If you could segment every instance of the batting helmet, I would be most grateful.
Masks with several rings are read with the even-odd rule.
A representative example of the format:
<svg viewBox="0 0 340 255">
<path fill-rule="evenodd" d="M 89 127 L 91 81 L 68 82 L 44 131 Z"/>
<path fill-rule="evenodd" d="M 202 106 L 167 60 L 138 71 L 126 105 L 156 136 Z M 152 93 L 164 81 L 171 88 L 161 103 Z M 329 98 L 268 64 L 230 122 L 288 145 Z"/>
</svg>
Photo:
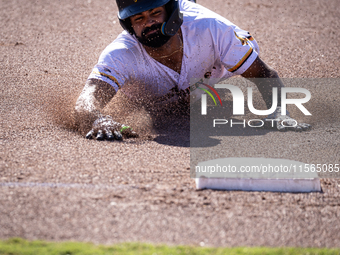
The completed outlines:
<svg viewBox="0 0 340 255">
<path fill-rule="evenodd" d="M 176 34 L 183 22 L 183 15 L 184 14 L 180 13 L 178 0 L 116 0 L 119 11 L 118 17 L 121 25 L 126 30 L 131 34 L 135 34 L 133 29 L 129 18 L 132 16 L 145 11 L 165 5 L 166 10 L 168 14 L 168 20 L 162 24 L 162 28 L 161 31 L 163 35 L 172 36 Z"/>
</svg>

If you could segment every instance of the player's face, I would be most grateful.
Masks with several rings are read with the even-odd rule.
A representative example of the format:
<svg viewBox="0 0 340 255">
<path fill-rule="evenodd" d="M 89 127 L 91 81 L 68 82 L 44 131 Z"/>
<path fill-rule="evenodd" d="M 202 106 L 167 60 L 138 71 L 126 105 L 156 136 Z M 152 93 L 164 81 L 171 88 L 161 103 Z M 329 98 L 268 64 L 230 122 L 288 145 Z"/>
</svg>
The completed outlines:
<svg viewBox="0 0 340 255">
<path fill-rule="evenodd" d="M 140 37 L 141 37 L 145 29 L 149 27 L 149 28 L 153 25 L 158 24 L 162 24 L 166 19 L 167 14 L 164 6 L 161 6 L 138 14 L 131 17 L 131 23 L 136 35 Z M 147 36 L 157 31 L 151 30 L 146 33 L 146 37 Z"/>
<path fill-rule="evenodd" d="M 147 46 L 156 48 L 162 46 L 168 41 L 170 37 L 166 36 L 161 33 L 161 28 L 162 24 L 166 21 L 167 17 L 167 13 L 165 7 L 161 6 L 135 15 L 130 18 L 132 26 L 135 32 L 137 39 L 143 44 Z"/>
</svg>

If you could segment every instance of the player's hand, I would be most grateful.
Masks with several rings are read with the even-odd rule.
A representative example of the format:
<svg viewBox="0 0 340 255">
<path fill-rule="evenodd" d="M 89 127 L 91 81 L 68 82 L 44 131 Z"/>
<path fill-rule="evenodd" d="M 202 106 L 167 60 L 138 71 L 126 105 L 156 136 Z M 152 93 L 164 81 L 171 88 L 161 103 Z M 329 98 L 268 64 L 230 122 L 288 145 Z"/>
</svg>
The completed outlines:
<svg viewBox="0 0 340 255">
<path fill-rule="evenodd" d="M 270 126 L 282 132 L 290 130 L 299 132 L 304 131 L 311 129 L 311 125 L 309 124 L 303 123 L 299 123 L 295 120 L 290 117 L 289 118 L 289 113 L 287 111 L 287 115 L 281 115 L 281 107 L 278 107 L 276 111 L 265 119 L 266 123 L 270 123 Z"/>
<path fill-rule="evenodd" d="M 122 140 L 123 136 L 127 138 L 135 138 L 139 136 L 136 132 L 132 131 L 132 128 L 123 124 L 116 122 L 111 118 L 113 117 L 106 115 L 108 116 L 104 116 L 100 117 L 93 123 L 91 131 L 87 132 L 86 138 L 89 139 L 95 138 L 97 140 L 114 140 L 114 139 L 118 140 Z"/>
</svg>

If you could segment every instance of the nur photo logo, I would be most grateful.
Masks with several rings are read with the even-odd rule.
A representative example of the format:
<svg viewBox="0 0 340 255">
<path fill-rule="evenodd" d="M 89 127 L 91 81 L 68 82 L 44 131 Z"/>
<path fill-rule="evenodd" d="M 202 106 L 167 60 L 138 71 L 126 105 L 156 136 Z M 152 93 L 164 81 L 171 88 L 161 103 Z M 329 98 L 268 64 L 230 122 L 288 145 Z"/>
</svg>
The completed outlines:
<svg viewBox="0 0 340 255">
<path fill-rule="evenodd" d="M 279 94 L 277 86 L 272 88 L 272 104 L 270 109 L 264 110 L 259 110 L 254 107 L 253 100 L 253 91 L 252 87 L 247 87 L 247 102 L 248 110 L 255 115 L 264 116 L 272 114 L 280 108 L 280 115 L 284 116 L 287 115 L 287 105 L 295 105 L 304 115 L 308 116 L 312 115 L 303 104 L 307 103 L 311 98 L 311 92 L 304 88 L 286 87 L 281 87 L 281 93 Z M 214 108 L 217 104 L 214 94 L 218 99 L 221 106 L 223 106 L 221 98 L 216 89 L 226 89 L 231 92 L 233 103 L 233 115 L 237 115 L 240 116 L 245 115 L 245 98 L 241 89 L 235 85 L 225 84 L 215 84 L 213 87 L 202 82 L 199 83 L 207 88 L 197 87 L 207 93 L 202 94 L 201 99 L 201 115 L 207 115 L 207 111 L 208 107 L 207 102 L 207 94 L 211 97 L 214 102 Z M 264 124 L 264 120 L 258 119 L 253 119 L 248 121 L 248 126 L 253 127 L 262 127 Z M 226 124 L 230 121 L 221 118 L 221 119 L 213 119 L 213 127 L 220 124 Z M 289 93 L 297 93 L 305 95 L 301 98 L 288 98 Z M 245 128 L 246 124 L 246 119 L 241 122 L 234 123 L 235 124 L 242 124 Z M 271 121 L 273 127 L 275 119 L 266 119 L 265 121 Z M 279 95 L 281 99 L 281 105 L 279 105 Z M 258 125 L 252 125 L 252 123 L 258 123 Z M 231 128 L 233 123 L 230 119 Z M 297 126 L 297 122 L 294 119 L 294 121 Z"/>
</svg>

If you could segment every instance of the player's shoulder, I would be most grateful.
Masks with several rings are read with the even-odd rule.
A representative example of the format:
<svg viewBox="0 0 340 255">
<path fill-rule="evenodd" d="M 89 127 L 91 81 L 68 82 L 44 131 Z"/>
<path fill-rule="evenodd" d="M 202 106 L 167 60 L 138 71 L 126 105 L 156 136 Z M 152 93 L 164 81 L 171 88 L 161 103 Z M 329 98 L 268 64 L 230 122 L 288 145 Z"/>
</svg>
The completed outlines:
<svg viewBox="0 0 340 255">
<path fill-rule="evenodd" d="M 187 0 L 179 0 L 181 12 L 183 13 L 184 22 L 183 25 L 191 27 L 191 29 L 199 28 L 204 29 L 208 28 L 211 29 L 216 29 L 221 28 L 225 29 L 229 28 L 233 29 L 237 27 L 236 25 L 229 21 L 229 20 L 201 5 Z"/>
<path fill-rule="evenodd" d="M 139 52 L 139 46 L 137 41 L 135 38 L 125 31 L 123 31 L 116 39 L 105 48 L 101 55 L 101 58 L 111 58 L 125 60 L 128 58 L 132 58 L 137 53 L 135 52 Z"/>
</svg>

